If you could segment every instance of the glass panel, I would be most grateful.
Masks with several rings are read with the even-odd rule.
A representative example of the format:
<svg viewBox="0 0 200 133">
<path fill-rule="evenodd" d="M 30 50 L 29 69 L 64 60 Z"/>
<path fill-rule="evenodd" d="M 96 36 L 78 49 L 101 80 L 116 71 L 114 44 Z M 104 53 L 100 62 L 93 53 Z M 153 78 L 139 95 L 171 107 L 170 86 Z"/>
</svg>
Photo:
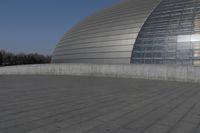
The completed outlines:
<svg viewBox="0 0 200 133">
<path fill-rule="evenodd" d="M 162 1 L 149 17 L 143 26 L 139 34 L 134 46 L 132 55 L 133 53 L 133 56 L 135 52 L 144 54 L 145 56 L 141 57 L 135 62 L 135 57 L 132 57 L 131 60 L 132 63 L 141 63 L 139 60 L 146 60 L 142 62 L 148 64 L 153 63 L 160 64 L 162 63 L 169 64 L 200 65 L 200 6 L 200 0 L 162 0 Z M 143 46 L 143 49 L 136 49 L 140 46 Z"/>
</svg>

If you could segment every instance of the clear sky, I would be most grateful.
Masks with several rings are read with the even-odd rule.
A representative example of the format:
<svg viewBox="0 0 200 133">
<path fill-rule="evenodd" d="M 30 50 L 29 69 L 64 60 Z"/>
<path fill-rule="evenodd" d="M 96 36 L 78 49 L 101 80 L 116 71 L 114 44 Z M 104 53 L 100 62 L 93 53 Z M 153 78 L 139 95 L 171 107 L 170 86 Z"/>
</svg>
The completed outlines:
<svg viewBox="0 0 200 133">
<path fill-rule="evenodd" d="M 120 0 L 0 0 L 0 49 L 4 49 L 11 52 L 18 53 L 24 52 L 25 53 L 30 53 L 35 52 L 43 54 L 51 54 L 55 46 L 64 33 L 68 30 L 79 21 L 86 17 L 94 12 L 99 10 L 114 3 L 116 3 Z"/>
</svg>

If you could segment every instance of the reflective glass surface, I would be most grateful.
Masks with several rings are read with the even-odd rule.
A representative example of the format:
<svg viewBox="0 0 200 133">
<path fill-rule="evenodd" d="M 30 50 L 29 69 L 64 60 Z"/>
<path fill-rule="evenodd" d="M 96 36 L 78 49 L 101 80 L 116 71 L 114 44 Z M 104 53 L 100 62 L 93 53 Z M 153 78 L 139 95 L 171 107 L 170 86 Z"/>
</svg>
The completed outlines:
<svg viewBox="0 0 200 133">
<path fill-rule="evenodd" d="M 143 26 L 136 40 L 133 50 L 131 59 L 131 63 L 159 64 L 171 64 L 200 65 L 200 0 L 162 0 L 162 1 L 149 17 Z"/>
</svg>

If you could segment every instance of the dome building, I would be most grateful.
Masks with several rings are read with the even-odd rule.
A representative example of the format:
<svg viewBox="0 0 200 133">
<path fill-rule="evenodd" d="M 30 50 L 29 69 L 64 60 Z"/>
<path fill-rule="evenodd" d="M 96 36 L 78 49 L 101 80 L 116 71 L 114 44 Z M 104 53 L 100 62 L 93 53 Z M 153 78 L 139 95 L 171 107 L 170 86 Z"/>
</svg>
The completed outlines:
<svg viewBox="0 0 200 133">
<path fill-rule="evenodd" d="M 200 65 L 200 0 L 126 0 L 120 3 L 104 9 L 86 18 L 86 19 L 79 23 L 64 35 L 55 48 L 52 59 L 52 63 L 99 63 L 106 64 L 110 63 L 119 64 L 128 64 L 132 63 L 139 64 L 172 64 L 195 65 Z"/>
</svg>

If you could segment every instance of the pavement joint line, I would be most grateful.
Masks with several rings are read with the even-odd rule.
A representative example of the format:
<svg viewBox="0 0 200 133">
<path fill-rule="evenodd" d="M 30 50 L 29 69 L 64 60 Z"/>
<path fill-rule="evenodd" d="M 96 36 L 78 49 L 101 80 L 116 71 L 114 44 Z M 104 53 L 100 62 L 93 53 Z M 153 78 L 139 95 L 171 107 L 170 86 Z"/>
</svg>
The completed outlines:
<svg viewBox="0 0 200 133">
<path fill-rule="evenodd" d="M 117 119 L 125 115 L 133 112 L 141 108 L 137 108 L 136 110 L 130 111 L 128 113 L 125 113 L 125 114 L 121 115 L 113 119 L 112 119 L 112 122 L 113 120 Z M 151 105 L 153 102 L 152 102 L 146 105 Z M 167 96 L 170 96 L 171 93 L 167 95 L 166 98 Z M 155 99 L 155 102 L 157 99 Z M 187 90 L 185 90 L 186 92 Z M 184 92 L 181 92 L 184 93 Z M 142 108 L 142 107 L 141 107 Z M 105 123 L 104 123 L 105 124 Z M 95 128 L 95 127 L 94 128 Z"/>
<path fill-rule="evenodd" d="M 125 114 L 124 114 L 121 116 L 117 117 L 111 121 L 116 121 L 114 120 L 119 119 L 125 115 L 127 115 L 136 111 L 137 110 L 134 110 L 129 112 Z M 168 101 L 169 102 L 177 98 L 178 96 L 179 98 L 179 95 L 184 94 L 188 91 L 189 93 L 189 90 L 185 90 L 185 91 L 180 93 L 180 94 L 174 98 Z M 113 131 L 114 132 L 120 128 L 127 125 L 127 123 L 125 124 Z M 154 104 L 154 102 L 152 102 L 146 106 L 151 106 L 149 105 Z M 169 95 L 170 97 L 170 94 L 165 97 L 166 99 Z M 131 119 L 129 123 L 133 122 L 132 121 Z M 156 110 L 154 109 L 156 108 L 152 109 L 152 110 Z M 148 113 L 147 111 L 146 115 Z M 143 117 L 143 116 L 144 115 L 140 116 Z M 160 107 L 162 106 L 161 104 Z M 139 119 L 138 117 L 137 119 Z M 94 128 L 96 128 L 95 126 Z M 134 119 L 134 121 L 135 121 L 135 120 Z"/>
<path fill-rule="evenodd" d="M 16 112 L 16 114 L 20 113 L 21 112 Z M 137 95 L 136 97 L 138 97 Z M 35 107 L 34 109 L 36 109 Z M 4 114 L 3 116 L 5 116 Z M 105 98 L 105 97 L 104 96 L 104 98 Z M 64 102 L 64 104 L 65 104 L 65 103 Z M 1 121 L 0 120 L 0 122 L 1 122 Z"/>
<path fill-rule="evenodd" d="M 173 126 L 175 127 L 188 113 L 194 108 L 197 103 L 196 104 L 197 100 L 194 104 L 193 102 L 192 105 L 189 110 L 187 110 L 185 114 L 178 120 L 180 121 L 176 121 L 178 122 Z M 162 117 L 156 121 L 151 124 L 142 131 L 141 133 L 145 132 L 145 130 L 146 130 L 159 121 L 165 118 L 170 112 L 168 113 L 163 117 Z M 175 110 L 179 107 L 183 105 L 184 104 L 185 104 L 183 101 L 182 103 L 177 106 L 177 107 L 172 110 L 171 111 L 171 112 Z M 172 130 L 174 129 L 172 128 L 166 133 L 170 133 L 171 129 Z M 200 92 L 197 92 L 196 96 L 194 97 L 198 96 L 198 95 Z M 190 101 L 192 98 L 189 98 Z"/>
<path fill-rule="evenodd" d="M 164 81 L 152 80 L 123 79 L 86 77 L 79 76 L 75 77 L 67 76 L 39 76 L 30 75 L 28 76 L 2 76 L 5 78 L 0 78 L 0 116 L 0 127 L 9 127 L 4 129 L 0 129 L 1 133 L 54 133 L 63 133 L 67 132 L 72 133 L 78 132 L 91 133 L 102 133 L 113 132 L 118 133 L 121 131 L 129 131 L 127 130 L 122 130 L 122 127 L 127 127 L 128 123 L 133 124 L 140 118 L 147 120 L 144 124 L 140 119 L 137 124 L 140 127 L 137 131 L 145 132 L 148 127 L 154 127 L 159 130 L 162 128 L 167 131 L 165 127 L 157 127 L 163 118 L 164 122 L 173 121 L 170 127 L 174 126 L 175 131 L 181 131 L 181 129 L 186 129 L 192 133 L 198 133 L 200 130 L 199 126 L 200 121 L 196 116 L 198 112 L 200 104 L 198 104 L 199 88 L 200 84 L 192 83 L 185 83 Z M 170 119 L 179 112 L 177 111 L 182 111 L 174 119 Z M 166 116 L 172 117 L 167 120 Z M 110 131 L 105 130 L 110 127 Z M 160 114 L 156 114 L 163 110 Z M 136 124 L 133 128 L 137 128 Z M 193 116 L 192 113 L 196 113 Z"/>
</svg>

